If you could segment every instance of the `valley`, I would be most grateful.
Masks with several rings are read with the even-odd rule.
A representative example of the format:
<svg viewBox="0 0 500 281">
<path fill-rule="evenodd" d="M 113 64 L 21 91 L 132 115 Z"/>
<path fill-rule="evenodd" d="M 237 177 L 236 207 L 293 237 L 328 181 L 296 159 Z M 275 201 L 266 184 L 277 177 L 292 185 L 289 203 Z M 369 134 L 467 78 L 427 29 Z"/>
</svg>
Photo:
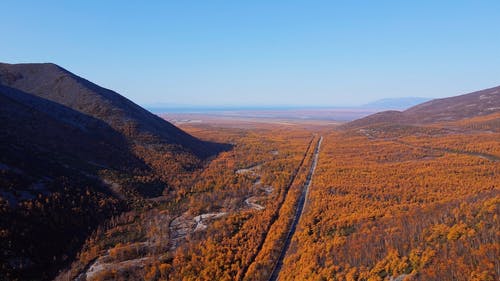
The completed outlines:
<svg viewBox="0 0 500 281">
<path fill-rule="evenodd" d="M 211 128 L 191 124 L 182 128 L 196 136 L 197 134 L 213 135 L 213 141 L 229 141 L 234 144 L 234 149 L 223 153 L 211 162 L 188 192 L 181 190 L 167 201 L 157 201 L 151 212 L 129 212 L 122 216 L 141 216 L 139 220 L 134 219 L 125 223 L 120 223 L 98 231 L 100 235 L 88 241 L 79 259 L 68 272 L 61 274 L 58 278 L 63 281 L 68 276 L 81 276 L 82 280 L 103 280 L 120 278 L 124 276 L 142 278 L 150 271 L 171 280 L 189 274 L 186 269 L 201 266 L 207 279 L 224 277 L 214 270 L 222 260 L 231 270 L 227 278 L 240 278 L 245 281 L 252 276 L 245 268 L 255 271 L 253 264 L 262 262 L 262 253 L 272 250 L 278 252 L 282 249 L 280 245 L 267 245 L 275 242 L 276 234 L 285 239 L 288 233 L 288 225 L 292 222 L 290 215 L 302 192 L 302 188 L 312 164 L 313 153 L 319 139 L 311 131 L 304 129 L 283 129 L 273 124 L 262 125 L 257 129 L 237 129 L 225 127 Z M 106 253 L 105 266 L 85 266 L 87 260 L 92 262 L 99 253 Z M 120 251 L 130 253 L 126 260 L 122 258 L 113 258 L 109 253 Z M 231 256 L 226 252 L 209 252 L 222 246 L 233 250 Z M 162 227 L 162 233 L 152 234 L 147 225 Z M 170 263 L 178 269 L 163 273 L 165 265 Z M 133 250 L 146 243 L 150 247 L 139 250 Z M 200 263 L 196 260 L 198 255 L 207 259 Z M 108 243 L 116 239 L 121 242 L 117 245 Z M 141 235 L 127 238 L 132 233 Z M 199 274 L 192 270 L 193 278 Z M 162 239 L 162 244 L 155 243 L 158 239 Z M 187 267 L 177 267 L 181 264 L 190 265 Z M 246 268 L 240 265 L 242 261 L 246 263 Z M 273 236 L 265 235 L 272 232 Z"/>
<path fill-rule="evenodd" d="M 0 25 L 0 281 L 500 281 L 500 48 L 500 1 L 85 1 L 3 1 Z"/>
<path fill-rule="evenodd" d="M 451 123 L 426 126 L 375 126 L 344 130 L 323 125 L 282 127 L 273 123 L 256 125 L 235 121 L 230 125 L 182 124 L 181 128 L 195 135 L 211 136 L 210 141 L 234 143 L 234 149 L 216 158 L 205 171 L 204 181 L 196 184 L 199 189 L 184 196 L 193 198 L 183 203 L 184 209 L 172 212 L 187 218 L 188 229 L 180 240 L 170 227 L 171 236 L 167 251 L 153 255 L 154 250 L 133 256 L 132 260 L 139 260 L 144 263 L 140 268 L 117 262 L 114 269 L 86 280 L 113 280 L 133 276 L 150 280 L 311 280 L 335 278 L 342 280 L 442 280 L 443 272 L 453 280 L 487 280 L 498 275 L 497 251 L 499 198 L 498 127 L 488 126 L 487 130 L 469 130 L 470 125 Z M 173 216 L 163 224 L 172 226 L 179 217 Z M 201 228 L 196 218 L 208 217 Z M 276 179 L 283 171 L 288 171 L 288 178 Z M 280 166 L 288 161 L 294 163 L 285 170 Z M 246 178 L 234 186 L 235 178 Z M 452 267 L 446 262 L 450 258 L 455 260 Z M 205 176 L 217 173 L 223 178 Z M 290 139 L 296 140 L 291 148 Z"/>
<path fill-rule="evenodd" d="M 499 254 L 500 204 L 500 116 L 497 110 L 500 92 L 495 88 L 440 100 L 432 100 L 403 111 L 381 112 L 350 122 L 321 118 L 287 118 L 279 114 L 264 118 L 245 115 L 162 114 L 163 119 L 144 110 L 116 93 L 98 86 L 55 65 L 2 65 L 0 69 L 0 116 L 2 123 L 0 138 L 0 189 L 1 280 L 96 280 L 371 280 L 496 280 L 500 274 Z M 83 97 L 79 102 L 68 93 L 76 93 Z"/>
</svg>

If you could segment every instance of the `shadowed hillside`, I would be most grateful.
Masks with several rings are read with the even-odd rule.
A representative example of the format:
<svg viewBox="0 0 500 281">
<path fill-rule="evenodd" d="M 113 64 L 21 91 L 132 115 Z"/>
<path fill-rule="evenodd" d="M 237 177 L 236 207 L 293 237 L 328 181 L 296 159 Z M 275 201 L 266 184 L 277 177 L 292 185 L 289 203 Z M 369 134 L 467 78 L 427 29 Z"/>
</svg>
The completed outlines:
<svg viewBox="0 0 500 281">
<path fill-rule="evenodd" d="M 153 144 L 160 143 L 172 145 L 177 149 L 194 153 L 197 156 L 202 158 L 214 155 L 217 149 L 214 145 L 201 141 L 187 134 L 166 121 L 142 108 L 114 91 L 108 90 L 77 76 L 66 70 L 54 64 L 49 63 L 37 64 L 8 64 L 0 63 L 0 83 L 5 85 L 45 99 L 50 100 L 73 109 L 82 113 L 103 121 L 116 130 L 123 133 L 131 142 Z"/>
<path fill-rule="evenodd" d="M 100 87 L 53 64 L 0 64 L 0 214 L 2 218 L 0 225 L 0 280 L 50 279 L 63 266 L 71 261 L 85 239 L 95 227 L 111 216 L 132 208 L 142 208 L 146 197 L 166 195 L 172 190 L 188 187 L 193 176 L 205 164 L 205 160 L 223 150 L 229 146 L 199 140 L 114 92 Z"/>
<path fill-rule="evenodd" d="M 2 161 L 8 161 L 6 156 L 12 154 L 21 154 L 28 155 L 27 150 L 44 150 L 51 153 L 48 157 L 54 159 L 59 155 L 80 160 L 84 164 L 100 167 L 109 167 L 122 170 L 131 170 L 135 168 L 146 168 L 143 162 L 129 152 L 127 141 L 123 135 L 117 132 L 104 122 L 61 105 L 5 86 L 0 85 L 0 100 L 2 101 L 0 109 L 0 117 L 2 121 L 2 149 L 6 149 L 2 155 Z M 20 162 L 16 162 L 9 165 L 20 166 Z M 32 157 L 37 153 L 30 153 Z"/>
</svg>

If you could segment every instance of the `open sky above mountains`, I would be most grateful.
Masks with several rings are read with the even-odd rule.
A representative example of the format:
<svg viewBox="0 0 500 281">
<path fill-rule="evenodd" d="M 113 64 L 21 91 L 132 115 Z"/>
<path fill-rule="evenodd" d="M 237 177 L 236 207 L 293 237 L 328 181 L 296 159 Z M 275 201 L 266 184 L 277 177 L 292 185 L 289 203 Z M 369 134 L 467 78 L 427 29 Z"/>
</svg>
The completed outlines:
<svg viewBox="0 0 500 281">
<path fill-rule="evenodd" d="M 213 106 L 271 105 L 304 106 L 343 106 L 362 105 L 377 99 L 393 97 L 446 97 L 499 85 L 500 18 L 497 14 L 500 7 L 499 1 L 420 1 L 412 3 L 396 1 L 357 2 L 339 1 L 206 1 L 174 1 L 150 3 L 125 3 L 121 1 L 86 1 L 82 2 L 38 1 L 9 1 L 3 3 L 0 30 L 4 44 L 0 45 L 0 61 L 11 63 L 26 62 L 55 62 L 103 86 L 113 89 L 140 104 L 165 103 L 176 106 L 196 105 Z"/>
</svg>

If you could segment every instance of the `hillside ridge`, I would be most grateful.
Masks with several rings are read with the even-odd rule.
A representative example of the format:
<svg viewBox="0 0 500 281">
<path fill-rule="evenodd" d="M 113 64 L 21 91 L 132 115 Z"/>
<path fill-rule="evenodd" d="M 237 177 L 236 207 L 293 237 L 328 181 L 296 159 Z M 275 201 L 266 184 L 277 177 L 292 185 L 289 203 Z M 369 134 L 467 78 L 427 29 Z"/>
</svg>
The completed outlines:
<svg viewBox="0 0 500 281">
<path fill-rule="evenodd" d="M 128 99 L 113 91 L 99 86 L 53 63 L 34 63 L 12 64 L 0 63 L 0 84 L 55 102 L 105 122 L 115 129 L 128 137 L 129 141 L 139 143 L 154 144 L 158 142 L 175 146 L 176 148 L 190 152 L 201 158 L 205 158 L 215 154 L 218 148 L 212 144 L 198 140 L 161 118 L 151 113 Z"/>
<path fill-rule="evenodd" d="M 456 96 L 431 100 L 417 105 L 403 111 L 395 111 L 393 110 L 376 113 L 363 118 L 352 121 L 341 127 L 352 128 L 369 126 L 377 124 L 388 123 L 409 125 L 416 124 L 426 124 L 439 122 L 458 121 L 464 119 L 492 114 L 500 111 L 500 86 L 495 87 Z"/>
</svg>

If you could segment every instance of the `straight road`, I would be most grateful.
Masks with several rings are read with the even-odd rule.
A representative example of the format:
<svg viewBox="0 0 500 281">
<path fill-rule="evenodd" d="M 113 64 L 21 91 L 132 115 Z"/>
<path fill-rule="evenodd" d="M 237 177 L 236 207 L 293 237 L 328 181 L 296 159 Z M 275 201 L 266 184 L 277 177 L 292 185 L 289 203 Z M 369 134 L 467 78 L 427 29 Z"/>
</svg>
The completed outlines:
<svg viewBox="0 0 500 281">
<path fill-rule="evenodd" d="M 296 227 L 302 215 L 305 206 L 307 202 L 307 198 L 309 190 L 312 180 L 318 161 L 321 143 L 322 143 L 323 137 L 320 137 L 317 144 L 315 149 L 312 163 L 300 197 L 297 206 L 292 224 L 288 233 L 281 252 L 269 279 L 270 281 L 274 281 L 278 280 L 279 274 L 283 265 L 283 261 L 285 257 L 291 242 L 293 236 L 296 230 Z"/>
</svg>

